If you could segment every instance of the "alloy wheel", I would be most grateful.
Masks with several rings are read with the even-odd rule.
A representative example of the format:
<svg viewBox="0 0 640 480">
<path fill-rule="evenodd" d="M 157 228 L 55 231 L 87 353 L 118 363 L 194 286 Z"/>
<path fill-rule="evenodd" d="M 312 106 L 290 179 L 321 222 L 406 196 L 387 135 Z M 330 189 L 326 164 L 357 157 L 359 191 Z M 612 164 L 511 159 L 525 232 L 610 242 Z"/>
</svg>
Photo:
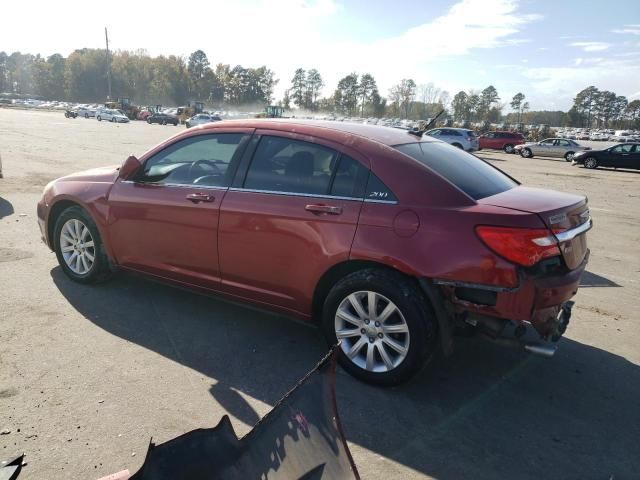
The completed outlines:
<svg viewBox="0 0 640 480">
<path fill-rule="evenodd" d="M 584 163 L 584 166 L 589 169 L 593 169 L 596 168 L 597 164 L 597 162 L 594 158 L 590 157 L 586 159 Z"/>
<path fill-rule="evenodd" d="M 370 372 L 388 372 L 398 367 L 405 359 L 409 351 L 410 338 L 409 327 L 400 309 L 388 298 L 376 292 L 370 291 L 358 291 L 350 294 L 342 300 L 336 312 L 334 322 L 336 337 L 340 342 L 341 349 L 350 361 L 359 367 Z"/>
<path fill-rule="evenodd" d="M 66 265 L 72 272 L 78 275 L 84 275 L 90 272 L 94 265 L 95 261 L 95 247 L 94 240 L 88 227 L 81 221 L 77 219 L 69 219 L 63 226 L 60 232 L 60 250 Z"/>
</svg>

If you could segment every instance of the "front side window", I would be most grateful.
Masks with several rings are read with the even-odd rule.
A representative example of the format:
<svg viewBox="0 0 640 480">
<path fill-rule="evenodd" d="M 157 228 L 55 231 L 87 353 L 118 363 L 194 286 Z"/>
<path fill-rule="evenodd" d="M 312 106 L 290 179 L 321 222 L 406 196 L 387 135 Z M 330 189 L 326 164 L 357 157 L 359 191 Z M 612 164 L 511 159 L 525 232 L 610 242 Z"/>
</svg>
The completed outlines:
<svg viewBox="0 0 640 480">
<path fill-rule="evenodd" d="M 618 145 L 612 150 L 616 153 L 631 153 L 632 151 L 633 145 Z"/>
<path fill-rule="evenodd" d="M 325 195 L 329 194 L 331 179 L 339 156 L 336 151 L 316 144 L 279 137 L 271 136 L 264 136 L 260 141 L 248 170 L 244 185 L 247 189 L 306 194 Z"/>
<path fill-rule="evenodd" d="M 195 136 L 177 142 L 157 153 L 146 162 L 140 174 L 135 180 L 146 183 L 215 186 L 227 187 L 230 183 L 233 172 L 230 166 L 245 134 L 239 133 L 221 133 Z"/>
</svg>

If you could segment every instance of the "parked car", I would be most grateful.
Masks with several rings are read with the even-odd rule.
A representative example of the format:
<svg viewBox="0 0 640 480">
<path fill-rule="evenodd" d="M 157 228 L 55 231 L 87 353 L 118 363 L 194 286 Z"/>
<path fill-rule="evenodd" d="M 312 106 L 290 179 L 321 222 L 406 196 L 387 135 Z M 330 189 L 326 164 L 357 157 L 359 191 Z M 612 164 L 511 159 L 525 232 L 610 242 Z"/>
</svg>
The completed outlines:
<svg viewBox="0 0 640 480">
<path fill-rule="evenodd" d="M 493 132 L 487 132 L 479 137 L 479 149 L 494 149 L 503 150 L 507 153 L 514 153 L 515 146 L 525 143 L 524 138 L 520 133 L 505 131 L 495 131 Z"/>
<path fill-rule="evenodd" d="M 611 141 L 620 142 L 634 142 L 639 141 L 638 138 L 631 132 L 629 131 L 617 130 L 610 138 Z"/>
<path fill-rule="evenodd" d="M 79 116 L 85 118 L 91 118 L 96 116 L 96 109 L 91 108 L 83 106 L 81 106 L 77 108 L 78 117 Z"/>
<path fill-rule="evenodd" d="M 190 128 L 190 127 L 223 120 L 220 116 L 202 113 L 203 114 L 198 114 L 193 116 L 186 121 L 186 128 Z"/>
<path fill-rule="evenodd" d="M 150 125 L 155 123 L 163 125 L 171 124 L 175 126 L 179 125 L 179 120 L 177 116 L 172 114 L 161 112 L 157 112 L 159 113 L 154 113 L 148 116 L 146 120 Z"/>
<path fill-rule="evenodd" d="M 443 141 L 468 152 L 478 151 L 479 147 L 478 138 L 472 130 L 461 128 L 437 128 L 425 132 L 425 134 Z"/>
<path fill-rule="evenodd" d="M 599 166 L 606 167 L 636 169 L 640 169 L 640 143 L 626 143 L 617 145 L 601 150 L 593 150 L 576 153 L 572 161 L 572 165 L 582 165 L 587 168 L 592 169 L 598 168 Z"/>
<path fill-rule="evenodd" d="M 102 109 L 97 112 L 96 117 L 97 120 L 100 121 L 104 120 L 116 123 L 129 123 L 129 118 L 125 114 L 118 110 L 112 109 Z"/>
<path fill-rule="evenodd" d="M 534 156 L 555 157 L 563 157 L 567 161 L 572 161 L 573 157 L 576 152 L 590 150 L 590 147 L 583 146 L 572 140 L 559 138 L 550 138 L 539 142 L 522 144 L 515 147 L 515 152 L 526 158 L 530 158 Z"/>
<path fill-rule="evenodd" d="M 586 197 L 523 186 L 491 164 L 433 138 L 391 128 L 345 122 L 246 120 L 216 122 L 181 132 L 138 158 L 131 156 L 121 165 L 90 170 L 55 180 L 46 186 L 36 209 L 43 240 L 56 254 L 62 271 L 74 281 L 87 284 L 106 279 L 117 267 L 241 300 L 320 324 L 329 344 L 340 342 L 339 357 L 342 366 L 357 378 L 377 384 L 398 384 L 418 372 L 439 350 L 450 354 L 453 326 L 460 322 L 538 354 L 551 355 L 568 324 L 572 302 L 589 255 L 585 235 L 591 224 Z"/>
</svg>

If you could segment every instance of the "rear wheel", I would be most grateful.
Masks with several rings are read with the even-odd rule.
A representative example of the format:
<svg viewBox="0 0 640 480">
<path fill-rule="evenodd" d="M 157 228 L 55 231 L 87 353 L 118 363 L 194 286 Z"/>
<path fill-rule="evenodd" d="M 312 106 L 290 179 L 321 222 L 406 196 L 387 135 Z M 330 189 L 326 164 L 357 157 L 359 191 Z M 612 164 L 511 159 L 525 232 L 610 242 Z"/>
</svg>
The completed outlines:
<svg viewBox="0 0 640 480">
<path fill-rule="evenodd" d="M 54 231 L 54 249 L 60 265 L 67 276 L 78 283 L 94 283 L 108 278 L 111 273 L 98 229 L 92 219 L 85 210 L 77 206 L 72 206 L 63 211 L 56 221 Z"/>
<path fill-rule="evenodd" d="M 505 144 L 503 148 L 505 153 L 506 153 L 510 154 L 514 152 L 514 145 L 510 144 Z"/>
<path fill-rule="evenodd" d="M 596 159 L 593 157 L 589 157 L 585 159 L 584 164 L 585 168 L 592 169 L 593 169 L 597 168 L 598 164 L 597 159 Z"/>
<path fill-rule="evenodd" d="M 334 286 L 325 300 L 323 311 L 323 330 L 329 345 L 339 342 L 338 359 L 343 368 L 358 379 L 378 385 L 394 385 L 404 382 L 416 374 L 435 355 L 437 344 L 437 325 L 435 317 L 418 287 L 400 273 L 379 269 L 368 269 L 353 273 L 345 277 Z"/>
<path fill-rule="evenodd" d="M 150 118 L 146 118 L 148 119 L 146 120 L 148 124 L 152 124 L 152 122 Z"/>
<path fill-rule="evenodd" d="M 87 119 L 89 118 L 89 114 L 87 113 L 86 112 L 84 116 L 86 120 Z"/>
<path fill-rule="evenodd" d="M 564 157 L 567 162 L 571 162 L 573 160 L 575 153 L 573 152 L 567 152 Z"/>
<path fill-rule="evenodd" d="M 529 158 L 533 157 L 532 151 L 528 148 L 526 148 L 521 150 L 521 156 L 525 158 Z"/>
<path fill-rule="evenodd" d="M 102 121 L 101 115 L 100 117 L 98 114 L 97 119 L 98 121 Z"/>
</svg>

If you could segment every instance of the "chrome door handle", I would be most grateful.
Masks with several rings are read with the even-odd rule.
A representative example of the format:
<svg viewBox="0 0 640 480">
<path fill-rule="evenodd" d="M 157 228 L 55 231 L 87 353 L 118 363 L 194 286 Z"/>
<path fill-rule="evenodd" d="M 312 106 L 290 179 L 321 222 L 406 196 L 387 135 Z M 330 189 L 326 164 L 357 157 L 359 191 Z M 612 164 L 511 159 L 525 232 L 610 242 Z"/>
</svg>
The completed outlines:
<svg viewBox="0 0 640 480">
<path fill-rule="evenodd" d="M 342 207 L 328 205 L 316 204 L 310 204 L 305 206 L 305 210 L 315 213 L 323 213 L 335 215 L 338 215 L 342 213 Z"/>
<path fill-rule="evenodd" d="M 215 196 L 210 195 L 205 193 L 190 193 L 192 194 L 188 194 L 185 198 L 190 201 L 194 203 L 205 202 L 212 202 L 215 200 Z"/>
</svg>

